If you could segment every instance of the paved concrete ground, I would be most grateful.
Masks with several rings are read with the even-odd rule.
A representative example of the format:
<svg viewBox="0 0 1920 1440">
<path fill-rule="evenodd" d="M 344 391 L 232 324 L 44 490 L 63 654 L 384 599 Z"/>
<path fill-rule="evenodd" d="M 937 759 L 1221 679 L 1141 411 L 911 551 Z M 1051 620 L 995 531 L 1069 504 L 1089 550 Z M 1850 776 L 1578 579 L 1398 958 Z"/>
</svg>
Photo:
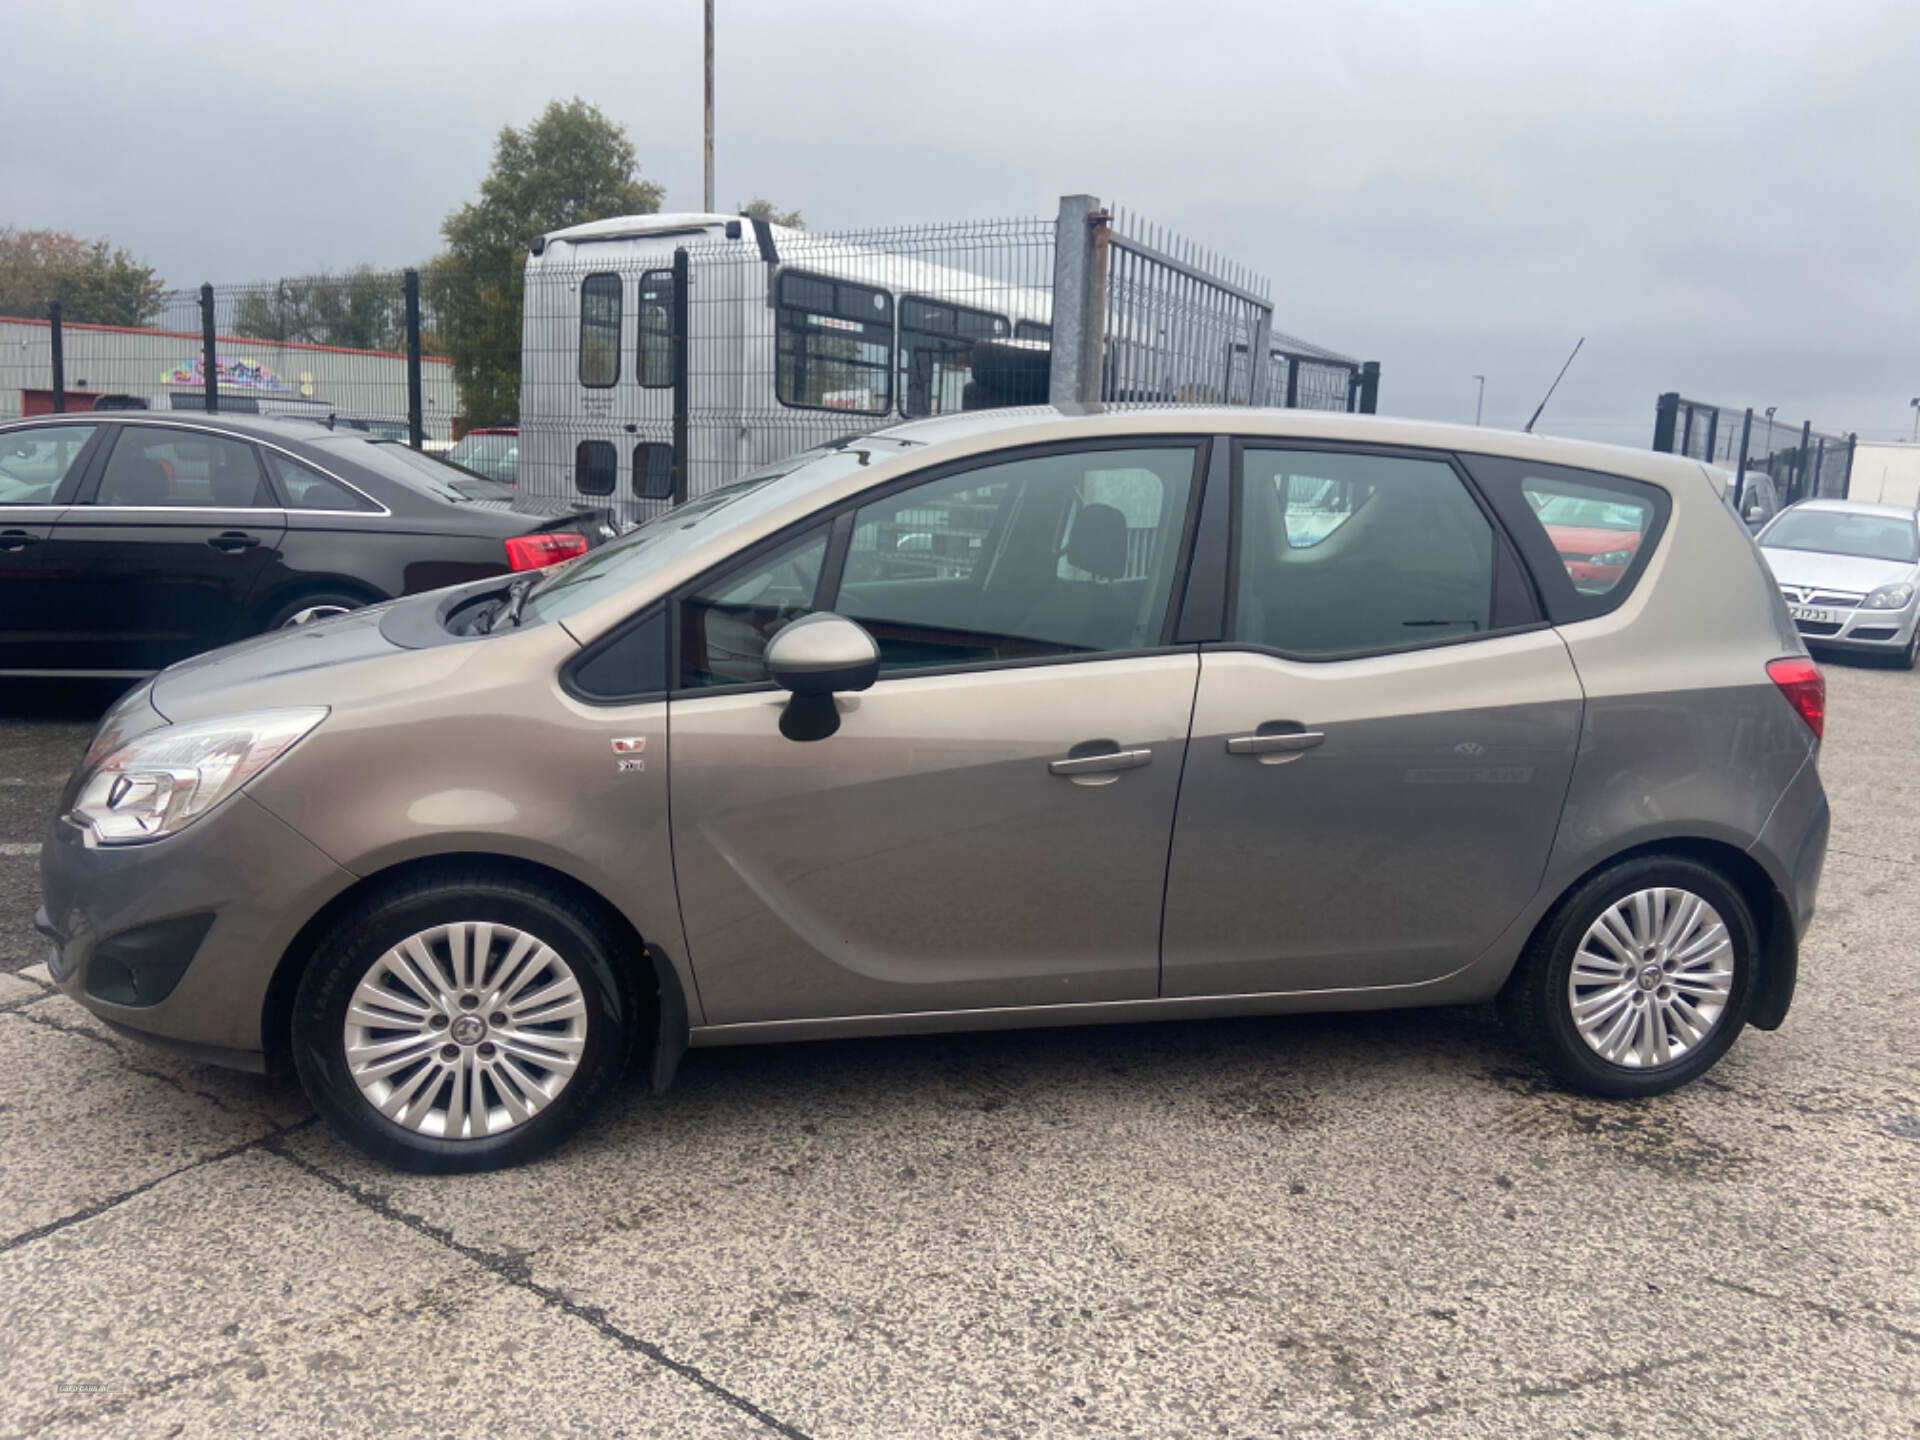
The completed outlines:
<svg viewBox="0 0 1920 1440">
<path fill-rule="evenodd" d="M 1920 676 L 1834 665 L 1826 775 L 1836 809 L 1834 847 L 1794 1014 L 1778 1034 L 1749 1033 L 1706 1082 L 1662 1101 L 1610 1106 L 1556 1092 L 1477 1010 L 695 1051 L 664 1099 L 633 1083 L 586 1133 L 543 1164 L 497 1176 L 429 1180 L 381 1171 L 318 1128 L 296 1090 L 180 1063 L 114 1039 L 35 977 L 33 842 L 92 725 L 85 701 L 12 696 L 0 736 L 0 975 L 0 1434 L 28 1436 L 1119 1436 L 1866 1436 L 1920 1431 L 1920 1322 L 1915 1179 L 1920 1176 Z"/>
</svg>

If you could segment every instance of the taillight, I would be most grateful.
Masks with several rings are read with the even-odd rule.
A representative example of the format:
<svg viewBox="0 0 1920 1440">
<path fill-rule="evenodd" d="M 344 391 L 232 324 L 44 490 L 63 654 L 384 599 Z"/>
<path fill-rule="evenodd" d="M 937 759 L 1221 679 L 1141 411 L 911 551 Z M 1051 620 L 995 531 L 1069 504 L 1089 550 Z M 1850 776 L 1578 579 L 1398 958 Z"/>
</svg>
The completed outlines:
<svg viewBox="0 0 1920 1440">
<path fill-rule="evenodd" d="M 561 532 L 529 534 L 506 539 L 505 546 L 511 570 L 518 571 L 536 569 L 584 554 L 588 548 L 587 538 L 579 533 Z"/>
<path fill-rule="evenodd" d="M 1788 657 L 1768 662 L 1767 673 L 1818 739 L 1824 736 L 1825 684 L 1823 674 L 1813 661 L 1805 657 Z"/>
</svg>

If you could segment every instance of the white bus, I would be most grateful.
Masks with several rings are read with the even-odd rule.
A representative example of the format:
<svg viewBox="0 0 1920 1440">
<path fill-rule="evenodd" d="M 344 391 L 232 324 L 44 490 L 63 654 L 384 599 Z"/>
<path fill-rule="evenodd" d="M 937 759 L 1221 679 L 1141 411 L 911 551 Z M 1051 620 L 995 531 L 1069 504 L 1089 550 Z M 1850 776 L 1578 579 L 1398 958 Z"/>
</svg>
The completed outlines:
<svg viewBox="0 0 1920 1440">
<path fill-rule="evenodd" d="M 1044 399 L 1051 298 L 1047 290 L 857 243 L 718 214 L 679 213 L 607 219 L 554 232 L 537 239 L 525 270 L 519 484 L 534 494 L 594 497 L 625 520 L 656 512 L 671 496 L 673 389 L 671 338 L 675 250 L 689 250 L 688 339 L 689 415 L 688 493 L 697 495 L 759 465 L 825 441 L 896 422 L 991 403 Z M 1002 374 L 974 376 L 976 341 L 995 341 Z"/>
</svg>

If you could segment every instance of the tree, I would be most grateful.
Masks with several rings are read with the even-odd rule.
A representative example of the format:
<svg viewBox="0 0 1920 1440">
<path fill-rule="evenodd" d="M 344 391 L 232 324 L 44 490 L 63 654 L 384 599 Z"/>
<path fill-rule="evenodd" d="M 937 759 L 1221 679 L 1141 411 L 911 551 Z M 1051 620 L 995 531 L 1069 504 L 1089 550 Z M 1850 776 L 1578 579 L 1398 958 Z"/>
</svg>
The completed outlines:
<svg viewBox="0 0 1920 1440">
<path fill-rule="evenodd" d="M 665 193 L 659 185 L 638 179 L 635 149 L 623 130 L 592 105 L 577 98 L 551 104 L 525 131 L 503 126 L 478 198 L 451 214 L 441 227 L 448 249 L 434 261 L 424 278 L 459 391 L 465 420 L 472 425 L 514 423 L 518 416 L 523 276 L 530 239 L 543 232 L 614 216 L 657 212 Z"/>
<path fill-rule="evenodd" d="M 401 351 L 406 344 L 406 317 L 403 278 L 399 272 L 378 270 L 363 264 L 339 276 L 328 273 L 279 281 L 270 289 L 249 290 L 238 298 L 230 324 L 234 333 L 253 338 L 375 350 Z"/>
<path fill-rule="evenodd" d="M 50 300 L 62 301 L 64 321 L 140 327 L 158 315 L 163 285 L 156 272 L 123 249 L 112 249 L 106 240 L 89 241 L 65 231 L 29 230 L 0 226 L 0 314 L 44 319 Z"/>
<path fill-rule="evenodd" d="M 805 229 L 802 211 L 797 209 L 784 212 L 779 211 L 769 199 L 756 196 L 753 200 L 738 208 L 741 214 L 793 229 Z"/>
</svg>

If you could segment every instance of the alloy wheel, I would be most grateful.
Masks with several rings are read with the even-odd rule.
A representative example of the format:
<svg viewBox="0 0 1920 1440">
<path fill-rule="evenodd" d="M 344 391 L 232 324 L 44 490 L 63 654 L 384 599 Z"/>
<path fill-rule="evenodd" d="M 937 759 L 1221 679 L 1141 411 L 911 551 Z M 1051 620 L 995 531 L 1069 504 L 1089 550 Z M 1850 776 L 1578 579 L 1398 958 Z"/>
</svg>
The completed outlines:
<svg viewBox="0 0 1920 1440">
<path fill-rule="evenodd" d="M 1660 887 L 1638 890 L 1611 903 L 1589 927 L 1574 956 L 1566 991 L 1576 1029 L 1588 1046 L 1604 1060 L 1624 1068 L 1644 1069 L 1673 1063 L 1703 1043 L 1719 1023 L 1733 990 L 1735 953 L 1728 928 L 1718 911 L 1701 896 L 1680 888 Z"/>
<path fill-rule="evenodd" d="M 536 936 L 502 923 L 458 922 L 421 930 L 380 955 L 360 981 L 347 1008 L 343 1037 L 349 1072 L 364 1098 L 389 1120 L 423 1135 L 453 1140 L 494 1136 L 523 1124 L 551 1104 L 572 1078 L 587 1042 L 587 1007 L 579 981 L 563 957 Z"/>
</svg>

